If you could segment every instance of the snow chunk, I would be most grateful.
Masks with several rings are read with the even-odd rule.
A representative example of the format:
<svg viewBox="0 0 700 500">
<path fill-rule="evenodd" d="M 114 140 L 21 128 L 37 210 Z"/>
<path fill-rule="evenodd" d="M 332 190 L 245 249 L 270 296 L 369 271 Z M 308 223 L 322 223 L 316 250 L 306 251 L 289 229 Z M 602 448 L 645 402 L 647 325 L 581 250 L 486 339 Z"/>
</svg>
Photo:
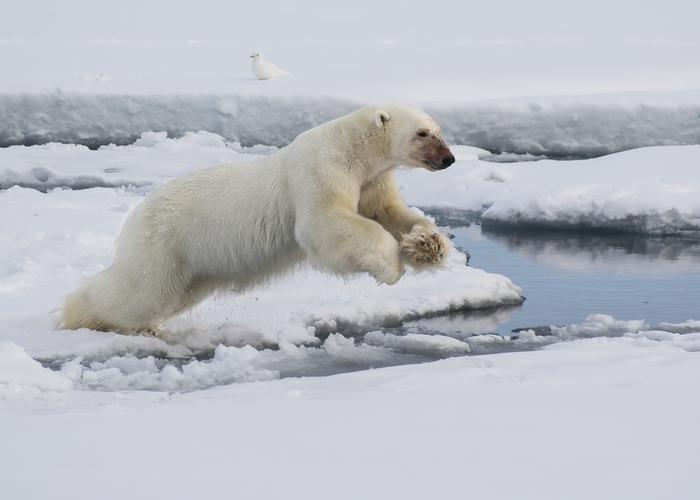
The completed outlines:
<svg viewBox="0 0 700 500">
<path fill-rule="evenodd" d="M 637 320 L 625 321 L 617 320 L 611 316 L 606 314 L 592 314 L 587 317 L 583 323 L 561 327 L 555 326 L 551 327 L 552 333 L 562 338 L 576 338 L 587 337 L 610 336 L 619 336 L 628 333 L 635 333 L 649 326 L 642 320 Z"/>
<path fill-rule="evenodd" d="M 468 354 L 470 350 L 469 344 L 454 338 L 442 335 L 431 335 L 411 333 L 404 335 L 396 335 L 388 333 L 383 333 L 379 331 L 367 332 L 363 340 L 370 345 L 391 347 L 391 349 L 406 352 L 431 354 L 437 351 L 444 355 L 456 356 Z"/>
<path fill-rule="evenodd" d="M 618 320 L 608 314 L 591 314 L 582 323 L 563 326 L 544 326 L 528 329 L 518 330 L 516 339 L 504 339 L 502 343 L 513 349 L 532 348 L 543 346 L 547 346 L 585 339 L 620 338 L 634 342 L 638 345 L 645 346 L 659 344 L 691 352 L 700 350 L 700 322 L 692 320 L 680 324 L 663 323 L 652 328 L 643 320 Z M 479 337 L 472 337 L 466 340 L 471 342 Z"/>
<path fill-rule="evenodd" d="M 249 382 L 279 378 L 276 372 L 255 367 L 255 362 L 266 355 L 249 346 L 237 347 L 227 347 L 220 344 L 215 350 L 213 358 L 206 361 L 192 360 L 178 368 L 175 364 L 159 362 L 152 356 L 138 358 L 131 354 L 110 357 L 104 361 L 93 361 L 86 366 L 81 363 L 82 359 L 78 358 L 64 364 L 60 370 L 63 374 L 79 384 L 104 390 L 117 390 L 138 389 L 168 391 L 179 391 L 201 389 L 236 382 Z"/>
<path fill-rule="evenodd" d="M 660 323 L 653 328 L 656 330 L 658 330 L 682 334 L 696 332 L 700 332 L 700 320 L 691 320 L 693 319 L 680 323 Z"/>
<path fill-rule="evenodd" d="M 452 249 L 444 269 L 424 272 L 408 271 L 395 286 L 379 286 L 371 277 L 362 275 L 345 280 L 317 272 L 309 266 L 304 266 L 294 274 L 278 281 L 272 285 L 245 294 L 216 297 L 204 303 L 189 314 L 187 318 L 198 323 L 198 328 L 235 327 L 227 322 L 231 310 L 236 311 L 236 318 L 245 318 L 244 329 L 253 329 L 260 332 L 262 344 L 276 344 L 280 338 L 294 343 L 313 342 L 316 334 L 335 332 L 344 327 L 377 327 L 424 316 L 449 311 L 479 309 L 522 303 L 522 290 L 506 277 L 466 266 L 464 255 Z M 275 304 L 274 311 L 270 311 L 270 304 Z"/>
<path fill-rule="evenodd" d="M 0 399 L 24 399 L 40 397 L 47 392 L 61 392 L 70 389 L 72 385 L 71 381 L 67 378 L 42 366 L 41 364 L 30 357 L 23 348 L 11 342 L 0 342 Z"/>
</svg>

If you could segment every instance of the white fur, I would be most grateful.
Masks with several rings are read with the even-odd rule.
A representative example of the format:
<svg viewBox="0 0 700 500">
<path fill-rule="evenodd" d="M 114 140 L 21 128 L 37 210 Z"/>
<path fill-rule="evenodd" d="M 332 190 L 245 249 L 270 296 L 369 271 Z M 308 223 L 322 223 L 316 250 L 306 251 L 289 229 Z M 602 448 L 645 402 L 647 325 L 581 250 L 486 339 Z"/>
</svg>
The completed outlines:
<svg viewBox="0 0 700 500">
<path fill-rule="evenodd" d="M 305 258 L 319 269 L 342 275 L 367 272 L 383 283 L 393 284 L 404 274 L 404 263 L 413 263 L 400 255 L 399 241 L 417 225 L 437 233 L 432 223 L 407 208 L 399 194 L 393 170 L 399 165 L 425 166 L 421 159 L 424 143 L 415 139 L 416 129 L 429 129 L 438 142 L 442 140 L 436 123 L 423 112 L 400 106 L 367 107 L 307 131 L 276 154 L 247 163 L 210 168 L 175 180 L 154 192 L 130 214 L 121 232 L 113 265 L 92 278 L 67 299 L 63 310 L 62 327 L 72 329 L 83 327 L 127 333 L 158 329 L 165 320 L 192 306 L 220 288 L 243 290 L 290 270 Z"/>
</svg>

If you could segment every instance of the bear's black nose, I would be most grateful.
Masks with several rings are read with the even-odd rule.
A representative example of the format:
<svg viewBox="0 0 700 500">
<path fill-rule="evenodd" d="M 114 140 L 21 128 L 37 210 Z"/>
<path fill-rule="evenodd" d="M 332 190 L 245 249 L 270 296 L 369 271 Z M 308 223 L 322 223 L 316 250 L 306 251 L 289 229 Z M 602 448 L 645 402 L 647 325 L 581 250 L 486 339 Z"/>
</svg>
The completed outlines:
<svg viewBox="0 0 700 500">
<path fill-rule="evenodd" d="M 444 168 L 448 167 L 454 163 L 455 162 L 455 158 L 451 153 L 449 156 L 443 157 L 442 162 L 442 167 Z"/>
</svg>

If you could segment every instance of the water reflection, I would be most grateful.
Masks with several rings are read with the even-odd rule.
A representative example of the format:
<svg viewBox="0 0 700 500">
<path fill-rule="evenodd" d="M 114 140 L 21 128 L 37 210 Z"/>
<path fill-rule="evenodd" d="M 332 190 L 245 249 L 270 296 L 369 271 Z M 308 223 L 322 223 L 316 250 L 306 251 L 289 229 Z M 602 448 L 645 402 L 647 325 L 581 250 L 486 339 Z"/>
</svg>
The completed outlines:
<svg viewBox="0 0 700 500">
<path fill-rule="evenodd" d="M 465 338 L 474 335 L 496 332 L 501 325 L 511 321 L 513 316 L 523 305 L 499 307 L 498 308 L 448 314 L 406 322 L 402 327 L 402 331 L 411 331 L 423 333 L 428 332 L 435 332 L 457 338 Z"/>
<path fill-rule="evenodd" d="M 666 237 L 649 237 L 625 234 L 591 234 L 549 230 L 529 230 L 489 227 L 483 226 L 482 233 L 487 238 L 505 245 L 509 250 L 525 256 L 539 263 L 562 270 L 588 272 L 608 272 L 657 276 L 696 273 L 700 271 L 700 241 L 691 239 Z"/>
</svg>

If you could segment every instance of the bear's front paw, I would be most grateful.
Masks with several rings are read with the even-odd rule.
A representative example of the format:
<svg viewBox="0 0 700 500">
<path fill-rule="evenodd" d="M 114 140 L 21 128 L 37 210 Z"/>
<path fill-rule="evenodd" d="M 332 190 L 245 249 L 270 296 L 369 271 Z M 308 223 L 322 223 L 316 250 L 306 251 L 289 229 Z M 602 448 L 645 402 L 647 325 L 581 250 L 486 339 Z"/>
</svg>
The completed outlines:
<svg viewBox="0 0 700 500">
<path fill-rule="evenodd" d="M 420 270 L 425 268 L 439 265 L 443 263 L 448 252 L 449 246 L 449 241 L 442 233 L 423 226 L 415 226 L 410 233 L 404 235 L 400 243 L 400 249 L 402 258 L 412 267 Z"/>
</svg>

